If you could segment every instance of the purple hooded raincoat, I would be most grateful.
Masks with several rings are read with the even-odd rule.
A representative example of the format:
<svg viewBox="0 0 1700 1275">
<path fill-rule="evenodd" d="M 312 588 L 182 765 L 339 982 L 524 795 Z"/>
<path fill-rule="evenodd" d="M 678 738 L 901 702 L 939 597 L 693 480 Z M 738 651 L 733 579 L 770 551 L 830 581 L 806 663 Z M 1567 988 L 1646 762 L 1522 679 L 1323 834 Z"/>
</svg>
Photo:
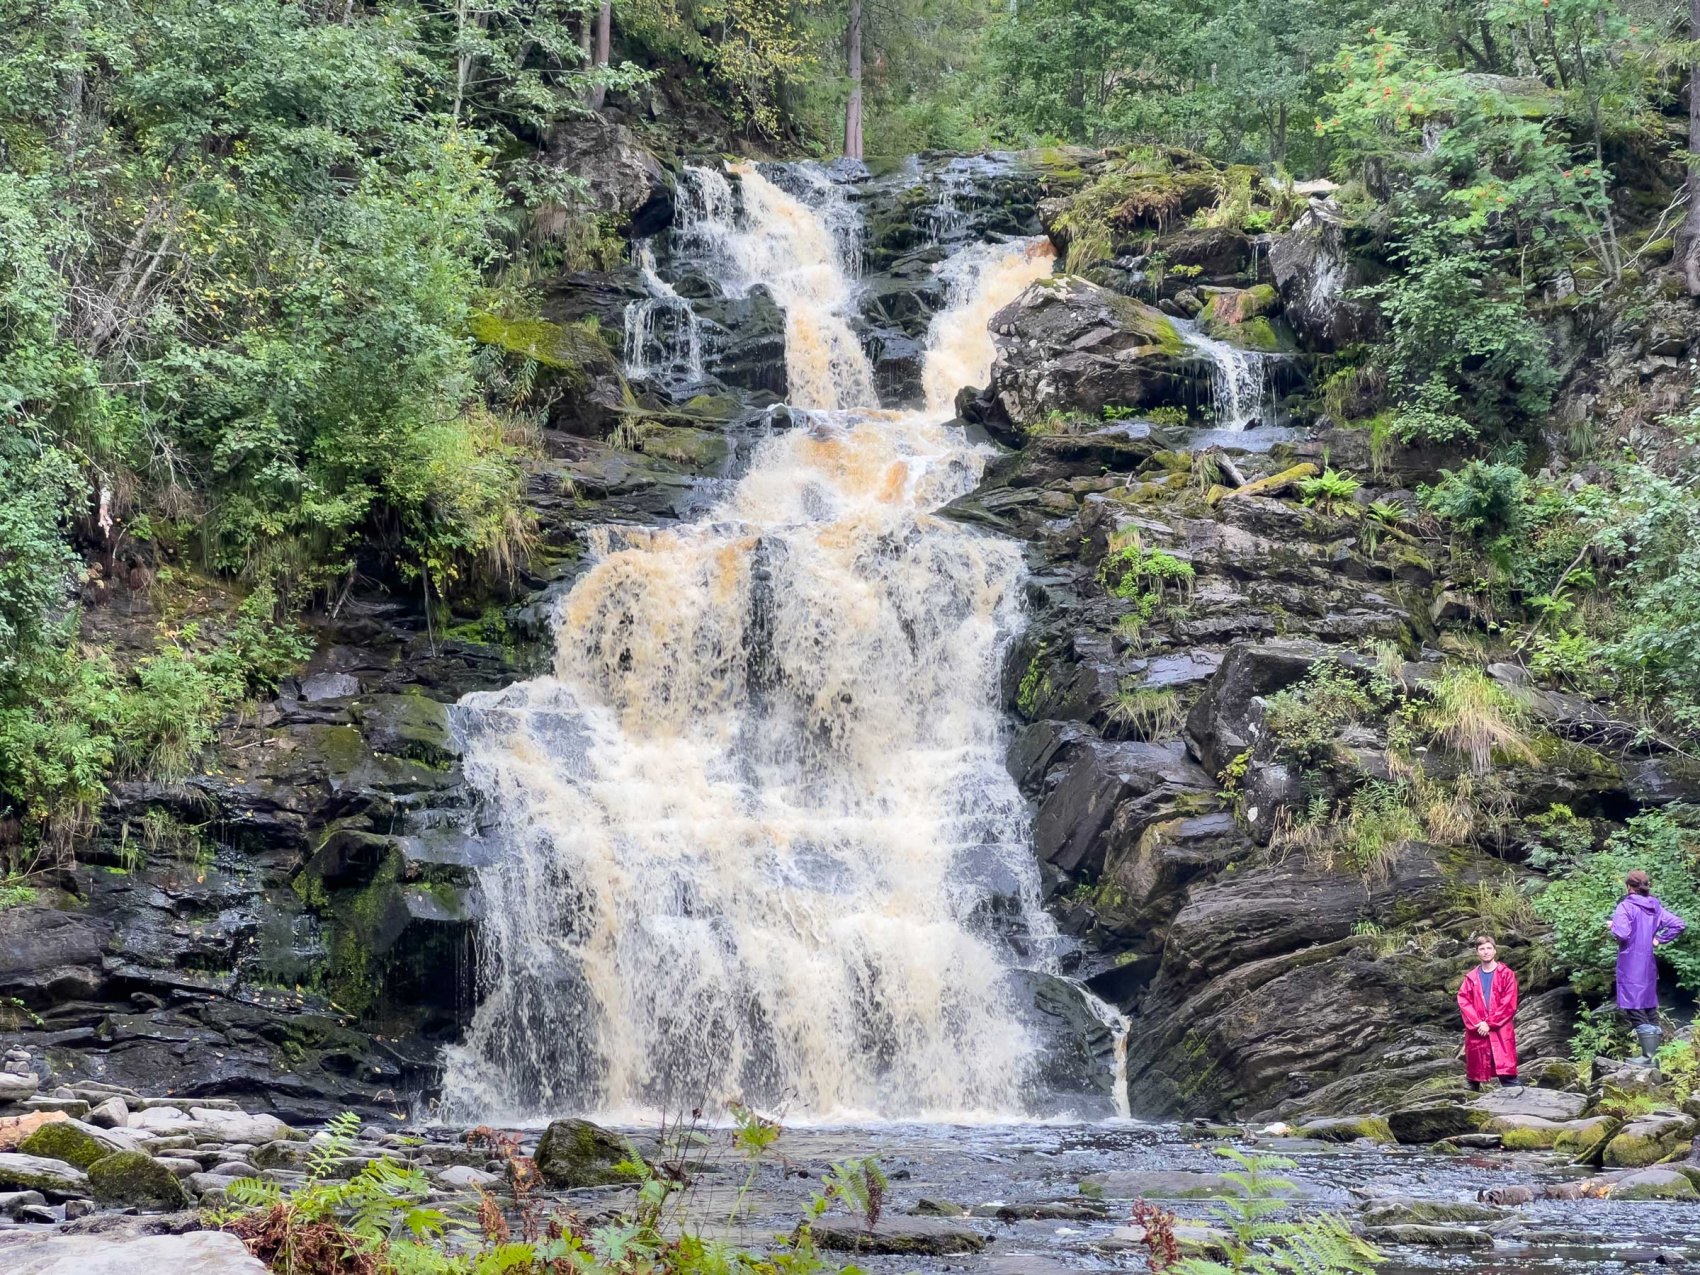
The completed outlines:
<svg viewBox="0 0 1700 1275">
<path fill-rule="evenodd" d="M 1617 1006 L 1622 1009 L 1649 1009 L 1657 1007 L 1654 942 L 1668 943 L 1684 931 L 1686 923 L 1664 908 L 1657 898 L 1631 893 L 1620 902 L 1611 921 L 1611 931 L 1619 946 L 1616 973 Z"/>
</svg>

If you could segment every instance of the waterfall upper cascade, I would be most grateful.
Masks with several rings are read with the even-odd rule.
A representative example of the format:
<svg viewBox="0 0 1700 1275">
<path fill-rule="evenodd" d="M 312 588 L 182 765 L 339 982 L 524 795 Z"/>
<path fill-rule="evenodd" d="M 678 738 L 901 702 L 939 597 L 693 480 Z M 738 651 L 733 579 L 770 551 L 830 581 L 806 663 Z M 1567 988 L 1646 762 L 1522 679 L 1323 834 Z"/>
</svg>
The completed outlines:
<svg viewBox="0 0 1700 1275">
<path fill-rule="evenodd" d="M 1053 928 L 1041 908 L 1024 804 L 1006 769 L 997 688 L 1001 654 L 1019 625 L 1019 548 L 929 513 L 977 484 L 985 456 L 944 422 L 956 387 L 984 382 L 993 352 L 984 319 L 1051 266 L 1042 240 L 972 247 L 944 266 L 948 303 L 928 334 L 928 412 L 878 410 L 869 365 L 848 322 L 855 288 L 829 215 L 746 165 L 737 199 L 723 174 L 696 170 L 673 250 L 728 290 L 765 285 L 786 314 L 786 366 L 801 425 L 760 441 L 745 475 L 702 523 L 661 529 L 601 528 L 591 566 L 560 605 L 552 675 L 463 700 L 457 712 L 469 776 L 484 797 L 500 850 L 483 870 L 481 1003 L 466 1043 L 451 1051 L 446 1089 L 452 1111 L 484 1117 L 707 1106 L 738 1096 L 805 1116 L 933 1116 L 1020 1113 L 1034 1048 L 1009 985 L 1017 932 L 1030 965 L 1046 966 Z"/>
</svg>

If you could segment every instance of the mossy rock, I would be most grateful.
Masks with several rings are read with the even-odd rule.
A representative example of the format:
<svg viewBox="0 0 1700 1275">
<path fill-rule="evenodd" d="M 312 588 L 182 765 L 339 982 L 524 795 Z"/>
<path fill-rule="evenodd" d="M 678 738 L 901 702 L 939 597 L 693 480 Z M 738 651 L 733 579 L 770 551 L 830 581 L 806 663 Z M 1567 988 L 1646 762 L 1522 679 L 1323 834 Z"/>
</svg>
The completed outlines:
<svg viewBox="0 0 1700 1275">
<path fill-rule="evenodd" d="M 1673 1169 L 1648 1169 L 1625 1177 L 1611 1187 L 1610 1196 L 1611 1200 L 1695 1200 L 1700 1198 L 1694 1182 L 1686 1175 Z"/>
<path fill-rule="evenodd" d="M 562 325 L 538 319 L 508 319 L 481 311 L 469 317 L 468 328 L 473 338 L 481 344 L 495 346 L 558 372 L 565 372 L 572 381 L 584 377 L 587 368 L 613 367 L 612 353 L 600 336 L 581 324 Z"/>
<path fill-rule="evenodd" d="M 1621 1122 L 1603 1117 L 1597 1117 L 1569 1123 L 1558 1134 L 1552 1144 L 1552 1149 L 1565 1153 L 1576 1159 L 1587 1157 L 1600 1150 L 1621 1129 Z"/>
<path fill-rule="evenodd" d="M 1247 496 L 1274 496 L 1283 493 L 1303 479 L 1314 477 L 1320 472 L 1318 466 L 1310 462 L 1303 462 L 1272 475 L 1252 481 L 1239 488 L 1226 491 L 1222 499 Z"/>
<path fill-rule="evenodd" d="M 574 1118 L 551 1121 L 540 1140 L 534 1159 L 539 1172 L 547 1184 L 558 1189 L 572 1189 L 628 1182 L 628 1178 L 613 1167 L 627 1158 L 627 1150 L 619 1138 L 591 1122 Z"/>
<path fill-rule="evenodd" d="M 684 404 L 683 411 L 700 419 L 722 421 L 727 421 L 736 417 L 743 410 L 742 402 L 736 396 L 717 394 L 703 394 L 692 397 Z"/>
<path fill-rule="evenodd" d="M 1503 1216 L 1498 1209 L 1473 1202 L 1448 1202 L 1408 1199 L 1392 1201 L 1376 1201 L 1366 1208 L 1363 1215 L 1364 1225 L 1376 1227 L 1418 1225 L 1422 1226 L 1472 1224 L 1499 1220 Z"/>
<path fill-rule="evenodd" d="M 1470 1108 L 1459 1102 L 1436 1101 L 1399 1109 L 1390 1114 L 1386 1121 L 1395 1139 L 1401 1143 L 1413 1145 L 1427 1145 L 1448 1138 L 1479 1131 L 1489 1121 L 1487 1114 Z"/>
<path fill-rule="evenodd" d="M 42 1125 L 18 1145 L 18 1152 L 63 1161 L 83 1170 L 112 1153 L 109 1148 L 71 1121 L 58 1121 Z"/>
<path fill-rule="evenodd" d="M 461 750 L 452 733 L 447 705 L 419 694 L 369 695 L 357 701 L 354 711 L 364 739 L 376 753 L 400 756 L 434 766 L 445 766 L 457 761 Z"/>
<path fill-rule="evenodd" d="M 140 1151 L 114 1153 L 94 1162 L 87 1171 L 93 1197 L 98 1203 L 151 1210 L 174 1211 L 189 1207 L 190 1200 L 182 1184 L 169 1168 Z"/>
<path fill-rule="evenodd" d="M 1653 1165 L 1681 1148 L 1693 1136 L 1694 1120 L 1684 1116 L 1654 1116 L 1631 1121 L 1606 1144 L 1601 1161 L 1608 1167 L 1638 1168 Z"/>
<path fill-rule="evenodd" d="M 723 466 L 730 453 L 730 446 L 724 435 L 711 431 L 685 427 L 672 427 L 646 422 L 637 429 L 638 449 L 646 455 L 670 461 L 697 472 L 711 472 Z"/>
<path fill-rule="evenodd" d="M 1351 1116 L 1313 1120 L 1299 1127 L 1297 1132 L 1300 1136 L 1333 1142 L 1351 1142 L 1364 1139 L 1380 1143 L 1393 1143 L 1395 1139 L 1387 1119 L 1375 1116 Z"/>
</svg>

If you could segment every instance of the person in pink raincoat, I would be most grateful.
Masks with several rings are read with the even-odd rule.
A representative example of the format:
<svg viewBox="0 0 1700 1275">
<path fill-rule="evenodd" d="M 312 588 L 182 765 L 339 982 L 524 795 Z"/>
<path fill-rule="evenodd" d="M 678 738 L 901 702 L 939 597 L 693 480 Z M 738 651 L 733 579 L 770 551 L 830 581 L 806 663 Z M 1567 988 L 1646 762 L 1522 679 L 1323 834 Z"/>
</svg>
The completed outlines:
<svg viewBox="0 0 1700 1275">
<path fill-rule="evenodd" d="M 1627 895 L 1615 909 L 1610 928 L 1619 945 L 1616 972 L 1617 1005 L 1625 1014 L 1638 1037 L 1643 1063 L 1650 1065 L 1662 1039 L 1656 985 L 1657 975 L 1655 949 L 1673 941 L 1685 931 L 1685 921 L 1668 911 L 1652 893 L 1647 872 L 1637 869 L 1626 875 Z"/>
<path fill-rule="evenodd" d="M 1472 1091 L 1497 1078 L 1502 1087 L 1518 1085 L 1517 1047 L 1513 1020 L 1518 1007 L 1518 983 L 1512 969 L 1497 962 L 1497 946 L 1492 936 L 1479 935 L 1476 945 L 1479 965 L 1466 974 L 1458 992 L 1458 1003 L 1464 1021 L 1466 1076 Z"/>
</svg>

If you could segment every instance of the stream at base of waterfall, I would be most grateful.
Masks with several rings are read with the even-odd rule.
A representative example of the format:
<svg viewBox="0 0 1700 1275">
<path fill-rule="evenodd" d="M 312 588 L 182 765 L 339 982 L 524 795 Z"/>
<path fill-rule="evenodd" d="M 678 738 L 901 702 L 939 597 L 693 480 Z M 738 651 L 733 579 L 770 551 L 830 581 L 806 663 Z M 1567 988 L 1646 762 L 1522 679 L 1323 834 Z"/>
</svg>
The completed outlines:
<svg viewBox="0 0 1700 1275">
<path fill-rule="evenodd" d="M 730 295 L 763 286 L 784 311 L 786 370 L 795 425 L 761 439 L 743 476 L 707 517 L 689 526 L 600 528 L 592 563 L 559 606 L 552 674 L 461 702 L 456 720 L 498 853 L 482 870 L 481 1001 L 468 1039 L 448 1054 L 446 1109 L 475 1118 L 712 1108 L 738 1097 L 816 1119 L 1011 1117 L 1026 1113 L 1034 1049 L 1009 974 L 1018 965 L 1048 970 L 1056 935 L 1041 903 L 1025 805 L 1007 771 L 998 685 L 1002 653 L 1021 625 L 1019 546 L 930 514 L 977 483 L 988 452 L 946 424 L 957 388 L 983 382 L 993 354 L 986 319 L 1053 266 L 1044 239 L 972 245 L 939 266 L 947 303 L 928 331 L 924 410 L 882 411 L 851 319 L 857 246 L 853 220 L 832 183 L 815 182 L 806 201 L 746 165 L 731 174 L 691 169 L 673 249 Z M 657 364 L 700 368 L 700 337 L 644 248 L 651 297 L 628 317 L 628 358 L 641 360 L 659 325 L 676 344 Z"/>
</svg>

